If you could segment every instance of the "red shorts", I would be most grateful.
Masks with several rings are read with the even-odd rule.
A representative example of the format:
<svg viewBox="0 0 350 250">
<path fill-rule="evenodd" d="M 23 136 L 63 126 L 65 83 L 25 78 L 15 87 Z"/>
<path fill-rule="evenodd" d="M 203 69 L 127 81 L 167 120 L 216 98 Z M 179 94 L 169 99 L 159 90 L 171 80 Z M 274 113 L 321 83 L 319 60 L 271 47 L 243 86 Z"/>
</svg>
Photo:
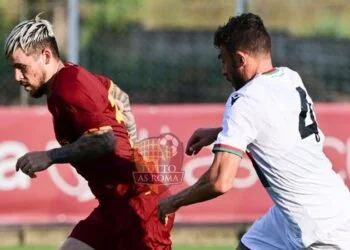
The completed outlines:
<svg viewBox="0 0 350 250">
<path fill-rule="evenodd" d="M 157 216 L 157 207 L 160 197 L 158 194 L 147 192 L 135 192 L 130 195 L 120 196 L 112 191 L 96 209 L 85 219 L 79 222 L 75 227 L 69 237 L 77 239 L 84 242 L 96 250 L 171 250 L 170 232 L 173 226 L 174 216 L 170 217 L 166 225 L 161 224 Z"/>
</svg>

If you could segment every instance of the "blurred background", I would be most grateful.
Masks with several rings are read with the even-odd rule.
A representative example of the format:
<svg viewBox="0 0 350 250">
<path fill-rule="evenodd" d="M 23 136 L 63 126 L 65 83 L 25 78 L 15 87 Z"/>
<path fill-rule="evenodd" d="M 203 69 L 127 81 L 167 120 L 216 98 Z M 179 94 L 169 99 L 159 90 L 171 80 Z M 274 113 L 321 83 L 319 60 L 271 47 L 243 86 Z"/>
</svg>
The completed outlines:
<svg viewBox="0 0 350 250">
<path fill-rule="evenodd" d="M 350 2 L 346 0 L 203 0 L 0 0 L 0 47 L 3 48 L 5 39 L 14 25 L 23 20 L 32 18 L 42 11 L 41 17 L 50 20 L 53 24 L 62 57 L 66 60 L 78 63 L 92 71 L 108 76 L 130 95 L 133 104 L 177 104 L 181 103 L 202 104 L 224 103 L 231 90 L 231 86 L 221 75 L 216 50 L 213 44 L 213 36 L 217 27 L 226 23 L 229 17 L 244 12 L 252 12 L 261 16 L 272 37 L 273 59 L 275 66 L 287 66 L 299 72 L 312 98 L 319 103 L 344 103 L 350 99 Z M 209 245 L 222 243 L 224 249 L 232 249 L 236 238 L 250 221 L 240 221 L 240 227 L 192 225 L 186 228 L 177 227 L 174 234 L 175 241 L 182 245 L 189 243 L 202 249 L 204 245 L 211 249 L 220 249 Z M 16 249 L 14 248 L 1 248 L 2 245 L 40 244 L 44 238 L 53 240 L 51 245 L 55 246 L 65 238 L 72 225 L 68 225 L 63 230 L 55 225 L 40 227 L 29 227 L 36 223 L 8 227 L 5 223 L 1 223 L 2 217 L 0 212 L 1 235 L 0 240 L 0 249 Z M 0 104 L 2 108 L 18 106 L 45 105 L 45 99 L 30 99 L 14 80 L 11 68 L 5 58 L 0 58 Z M 185 246 L 177 249 L 198 249 Z M 37 231 L 37 238 L 29 236 Z M 50 245 L 51 240 L 47 240 L 44 244 Z M 33 245 L 27 249 L 36 249 Z M 52 249 L 48 247 L 39 249 Z"/>
<path fill-rule="evenodd" d="M 350 93 L 349 79 L 350 51 L 349 43 L 350 31 L 350 3 L 346 0 L 291 0 L 287 1 L 273 0 L 154 0 L 1 0 L 0 4 L 0 46 L 3 47 L 4 39 L 14 25 L 21 20 L 31 18 L 43 11 L 42 17 L 52 20 L 62 55 L 67 60 L 72 60 L 95 72 L 109 76 L 131 94 L 133 103 L 224 102 L 230 87 L 221 76 L 218 62 L 216 58 L 217 52 L 213 45 L 213 33 L 218 26 L 224 24 L 230 16 L 242 11 L 250 11 L 261 16 L 271 33 L 273 41 L 273 58 L 275 65 L 288 66 L 300 73 L 314 100 L 329 102 L 347 99 Z M 0 66 L 0 105 L 36 104 L 22 95 L 19 86 L 15 84 L 8 64 L 1 57 Z"/>
</svg>

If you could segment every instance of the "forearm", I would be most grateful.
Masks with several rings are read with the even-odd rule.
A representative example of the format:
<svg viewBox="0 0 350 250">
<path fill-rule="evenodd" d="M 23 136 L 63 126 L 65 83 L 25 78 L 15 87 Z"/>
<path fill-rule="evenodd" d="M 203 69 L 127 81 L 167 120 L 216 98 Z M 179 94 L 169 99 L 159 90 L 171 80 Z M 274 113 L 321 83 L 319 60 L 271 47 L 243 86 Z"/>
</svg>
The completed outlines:
<svg viewBox="0 0 350 250">
<path fill-rule="evenodd" d="M 218 135 L 222 130 L 222 127 L 218 127 L 210 129 L 212 130 L 211 134 L 212 136 L 212 140 L 215 141 Z"/>
<path fill-rule="evenodd" d="M 222 195 L 222 192 L 217 191 L 214 184 L 210 179 L 210 174 L 208 170 L 193 186 L 189 187 L 178 193 L 174 196 L 174 201 L 177 207 L 180 207 L 206 201 L 214 198 L 218 196 Z"/>
<path fill-rule="evenodd" d="M 56 148 L 48 151 L 48 155 L 52 161 L 53 164 L 58 163 L 76 163 L 93 159 L 97 158 L 114 151 L 116 143 L 116 138 L 111 130 L 100 133 L 95 133 L 81 136 L 78 140 L 73 143 L 64 146 L 60 148 Z"/>
</svg>

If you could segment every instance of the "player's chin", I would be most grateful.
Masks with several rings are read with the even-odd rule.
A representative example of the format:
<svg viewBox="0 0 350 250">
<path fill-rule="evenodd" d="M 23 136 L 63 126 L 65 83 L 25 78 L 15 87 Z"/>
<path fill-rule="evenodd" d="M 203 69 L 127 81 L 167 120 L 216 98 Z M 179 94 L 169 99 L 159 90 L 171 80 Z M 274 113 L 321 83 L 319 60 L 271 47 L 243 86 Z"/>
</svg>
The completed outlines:
<svg viewBox="0 0 350 250">
<path fill-rule="evenodd" d="M 31 92 L 29 93 L 31 97 L 35 98 L 39 98 L 43 96 L 44 94 L 45 93 L 41 93 L 34 91 L 35 92 Z"/>
<path fill-rule="evenodd" d="M 42 97 L 45 93 L 46 92 L 46 88 L 42 87 L 39 88 L 34 90 L 33 90 L 29 92 L 30 96 L 34 98 L 38 98 Z"/>
</svg>

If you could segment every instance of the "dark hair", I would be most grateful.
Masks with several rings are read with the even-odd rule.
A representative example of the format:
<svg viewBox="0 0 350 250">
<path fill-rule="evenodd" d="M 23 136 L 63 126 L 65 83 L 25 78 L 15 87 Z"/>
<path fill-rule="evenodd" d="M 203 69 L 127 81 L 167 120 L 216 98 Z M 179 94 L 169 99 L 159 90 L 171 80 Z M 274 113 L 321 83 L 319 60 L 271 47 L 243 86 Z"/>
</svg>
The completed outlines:
<svg viewBox="0 0 350 250">
<path fill-rule="evenodd" d="M 215 33 L 214 40 L 214 44 L 216 47 L 225 46 L 230 52 L 234 52 L 238 50 L 246 51 L 244 52 L 255 55 L 262 54 L 269 54 L 271 50 L 271 40 L 270 36 L 265 27 L 261 18 L 254 14 L 250 13 L 246 13 L 235 17 L 231 17 L 227 23 L 223 26 L 220 26 Z"/>
<path fill-rule="evenodd" d="M 53 56 L 56 58 L 60 58 L 60 56 L 58 46 L 55 37 L 49 37 L 40 41 L 33 45 L 33 47 L 30 52 L 41 52 L 43 49 L 48 48 L 52 51 Z"/>
</svg>

